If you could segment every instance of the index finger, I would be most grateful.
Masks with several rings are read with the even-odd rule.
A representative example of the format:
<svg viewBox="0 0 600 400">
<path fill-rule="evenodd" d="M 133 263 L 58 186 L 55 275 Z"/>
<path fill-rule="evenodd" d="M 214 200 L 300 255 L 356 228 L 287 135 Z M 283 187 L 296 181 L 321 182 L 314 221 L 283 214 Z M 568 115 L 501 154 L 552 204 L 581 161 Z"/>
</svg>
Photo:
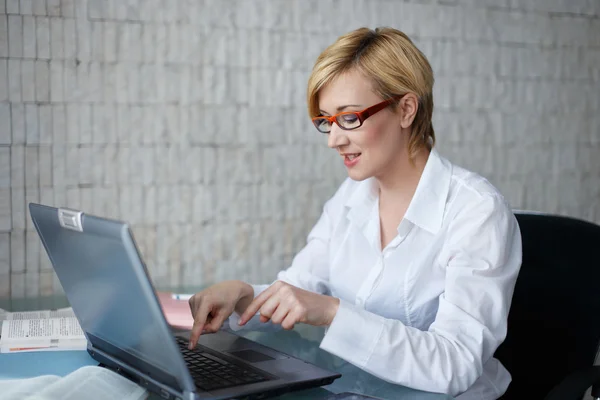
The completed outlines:
<svg viewBox="0 0 600 400">
<path fill-rule="evenodd" d="M 238 324 L 243 325 L 248 322 L 248 320 L 252 318 L 258 311 L 267 300 L 271 297 L 273 293 L 277 291 L 276 285 L 274 284 L 258 295 L 251 303 L 246 309 L 240 318 Z"/>
<path fill-rule="evenodd" d="M 196 311 L 194 318 L 194 322 L 190 336 L 189 345 L 190 350 L 196 346 L 200 336 L 203 330 L 208 314 L 208 307 L 206 302 L 201 302 L 200 306 Z"/>
</svg>

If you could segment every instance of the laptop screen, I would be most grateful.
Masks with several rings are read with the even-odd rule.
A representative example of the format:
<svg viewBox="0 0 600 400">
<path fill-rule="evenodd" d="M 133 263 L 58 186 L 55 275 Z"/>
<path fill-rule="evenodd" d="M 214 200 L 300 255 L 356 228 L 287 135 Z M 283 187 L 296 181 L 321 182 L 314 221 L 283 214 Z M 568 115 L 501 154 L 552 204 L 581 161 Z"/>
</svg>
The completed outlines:
<svg viewBox="0 0 600 400">
<path fill-rule="evenodd" d="M 31 204 L 30 209 L 33 220 L 44 243 L 58 277 L 84 332 L 91 334 L 126 352 L 135 356 L 176 377 L 181 387 L 187 387 L 181 381 L 185 367 L 169 328 L 165 321 L 151 285 L 126 225 L 119 222 L 83 215 L 81 219 L 82 232 L 61 226 L 57 209 Z"/>
</svg>

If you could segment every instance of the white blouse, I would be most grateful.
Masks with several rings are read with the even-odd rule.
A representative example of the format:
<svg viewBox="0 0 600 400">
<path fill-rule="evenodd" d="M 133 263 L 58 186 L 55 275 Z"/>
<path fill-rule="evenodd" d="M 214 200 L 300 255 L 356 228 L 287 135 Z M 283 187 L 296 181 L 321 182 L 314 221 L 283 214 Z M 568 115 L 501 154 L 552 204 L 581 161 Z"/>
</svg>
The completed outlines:
<svg viewBox="0 0 600 400">
<path fill-rule="evenodd" d="M 386 381 L 425 391 L 446 393 L 461 399 L 494 400 L 504 393 L 511 379 L 510 374 L 492 355 L 506 336 L 508 314 L 514 287 L 521 263 L 522 253 L 520 231 L 509 204 L 489 182 L 476 174 L 451 164 L 434 149 L 430 154 L 414 196 L 397 230 L 397 235 L 382 251 L 381 247 L 377 182 L 372 178 L 359 182 L 347 178 L 332 198 L 325 204 L 323 213 L 309 235 L 307 244 L 294 258 L 291 266 L 278 274 L 277 279 L 307 290 L 340 298 L 340 306 L 320 345 L 325 350 Z M 241 329 L 237 324 L 238 315 L 229 319 L 233 330 L 258 328 L 261 324 L 256 317 Z M 255 297 L 270 285 L 254 285 Z"/>
</svg>

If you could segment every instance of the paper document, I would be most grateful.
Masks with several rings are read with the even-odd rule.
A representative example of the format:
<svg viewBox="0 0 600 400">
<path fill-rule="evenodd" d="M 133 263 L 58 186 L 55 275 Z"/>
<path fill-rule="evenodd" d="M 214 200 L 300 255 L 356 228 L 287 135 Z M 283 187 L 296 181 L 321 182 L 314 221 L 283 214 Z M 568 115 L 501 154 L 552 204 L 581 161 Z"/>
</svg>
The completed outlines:
<svg viewBox="0 0 600 400">
<path fill-rule="evenodd" d="M 0 338 L 0 353 L 33 351 L 72 350 L 85 350 L 87 346 L 87 340 L 78 322 L 71 309 L 63 309 L 59 310 L 49 310 L 26 312 L 7 313 L 6 318 L 2 323 Z"/>
</svg>

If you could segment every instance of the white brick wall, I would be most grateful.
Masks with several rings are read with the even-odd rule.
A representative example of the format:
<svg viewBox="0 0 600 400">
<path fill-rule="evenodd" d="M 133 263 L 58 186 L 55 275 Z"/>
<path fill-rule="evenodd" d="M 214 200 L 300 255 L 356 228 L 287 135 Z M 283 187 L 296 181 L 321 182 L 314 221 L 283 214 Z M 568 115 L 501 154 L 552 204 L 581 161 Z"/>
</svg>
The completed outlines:
<svg viewBox="0 0 600 400">
<path fill-rule="evenodd" d="M 46 0 L 46 6 L 47 12 L 49 16 L 60 16 L 60 0 Z"/>
<path fill-rule="evenodd" d="M 42 16 L 47 14 L 46 8 L 46 4 L 45 0 L 33 0 L 32 10 L 34 15 L 38 16 Z"/>
<path fill-rule="evenodd" d="M 7 65 L 8 87 L 8 97 L 10 102 L 17 103 L 22 101 L 21 96 L 21 61 L 16 59 L 8 59 Z"/>
<path fill-rule="evenodd" d="M 5 102 L 0 102 L 0 145 L 10 145 L 12 140 L 11 135 L 11 128 L 10 105 Z M 0 69 L 2 63 L 0 61 Z"/>
<path fill-rule="evenodd" d="M 0 0 L 0 296 L 18 296 L 62 292 L 38 241 L 25 208 L 28 200 L 82 208 L 91 213 L 129 220 L 157 285 L 207 284 L 219 279 L 244 276 L 255 282 L 268 282 L 304 244 L 305 236 L 345 174 L 336 157 L 308 121 L 304 101 L 306 81 L 316 56 L 339 35 L 359 26 L 394 26 L 408 33 L 429 58 L 436 74 L 434 119 L 440 151 L 455 162 L 484 175 L 500 188 L 514 207 L 565 214 L 600 223 L 600 81 L 600 3 L 594 0 L 409 1 L 357 0 L 348 9 L 340 9 L 334 0 L 248 1 L 220 0 L 178 1 L 166 8 L 163 1 Z"/>
<path fill-rule="evenodd" d="M 40 103 L 45 103 L 49 102 L 50 98 L 50 69 L 48 61 L 35 61 L 35 75 L 34 79 L 35 83 L 35 100 Z"/>
<path fill-rule="evenodd" d="M 36 37 L 35 41 L 36 45 L 36 54 L 38 59 L 50 59 L 50 50 L 51 46 L 50 31 L 50 19 L 45 17 L 36 17 L 35 21 L 36 29 Z"/>
</svg>

